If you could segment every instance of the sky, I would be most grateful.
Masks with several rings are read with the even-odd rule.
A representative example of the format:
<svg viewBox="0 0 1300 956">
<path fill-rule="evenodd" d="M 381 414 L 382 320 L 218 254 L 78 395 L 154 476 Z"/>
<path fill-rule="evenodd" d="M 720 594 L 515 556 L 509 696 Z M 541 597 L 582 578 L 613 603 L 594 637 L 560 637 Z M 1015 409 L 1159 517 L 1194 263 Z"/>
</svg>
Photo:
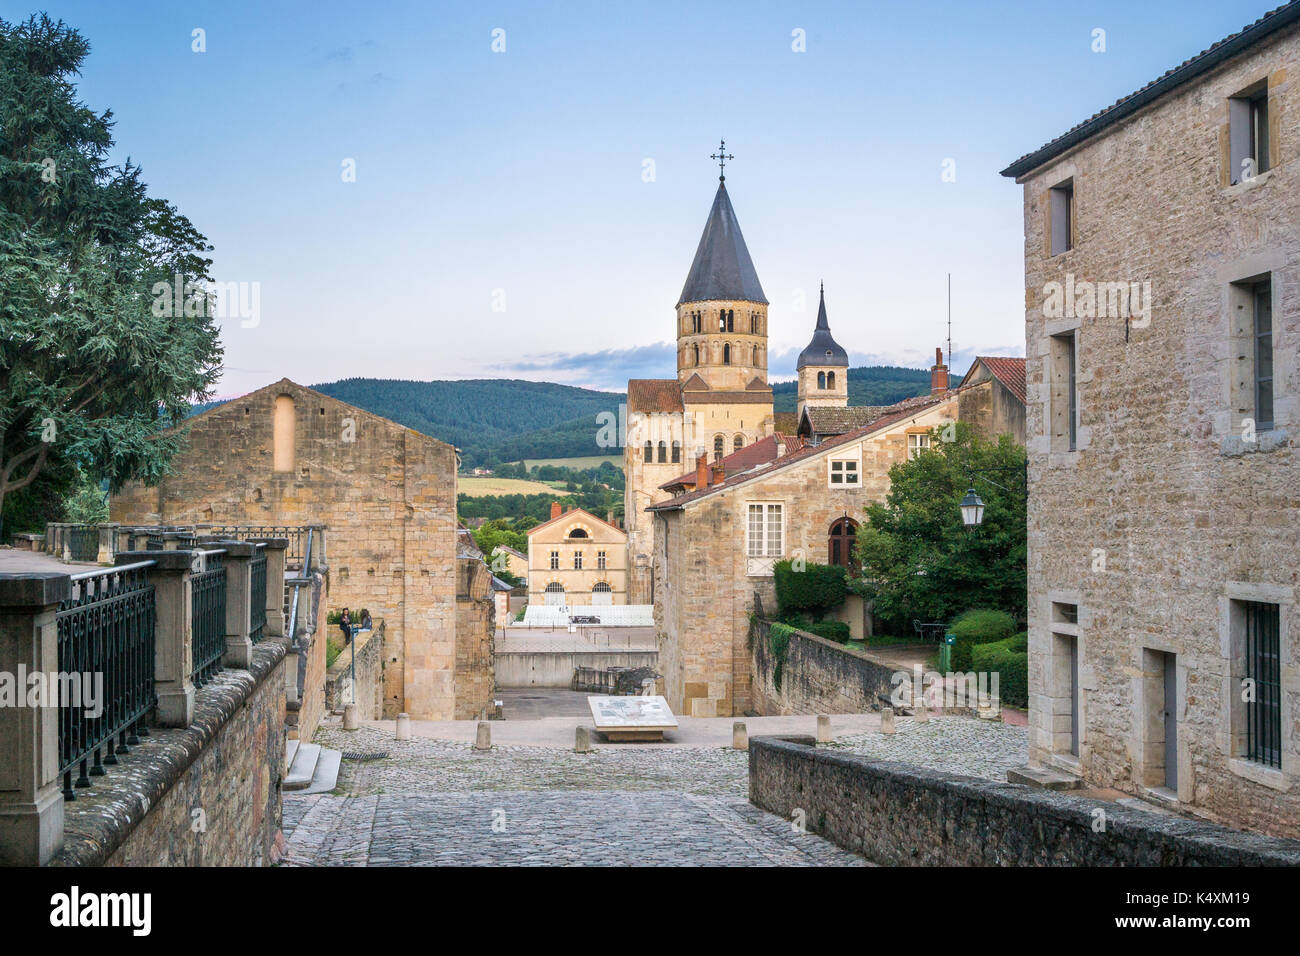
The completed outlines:
<svg viewBox="0 0 1300 956">
<path fill-rule="evenodd" d="M 787 379 L 815 324 L 818 283 L 825 282 L 830 327 L 853 363 L 928 367 L 947 338 L 947 276 L 951 273 L 953 369 L 962 372 L 974 354 L 1024 355 L 1022 188 L 998 174 L 1005 166 L 1278 5 L 1266 2 L 942 3 L 519 3 L 52 0 L 35 7 L 0 0 L 0 18 L 12 22 L 41 10 L 78 28 L 92 44 L 77 90 L 87 106 L 115 113 L 116 158 L 141 163 L 152 194 L 174 202 L 214 244 L 214 277 L 241 290 L 221 324 L 226 363 L 217 395 L 236 395 L 286 377 L 308 385 L 356 376 L 411 379 L 527 378 L 622 391 L 629 377 L 675 377 L 674 310 L 717 187 L 718 168 L 709 157 L 726 139 L 727 187 L 768 300 L 771 379 Z"/>
</svg>

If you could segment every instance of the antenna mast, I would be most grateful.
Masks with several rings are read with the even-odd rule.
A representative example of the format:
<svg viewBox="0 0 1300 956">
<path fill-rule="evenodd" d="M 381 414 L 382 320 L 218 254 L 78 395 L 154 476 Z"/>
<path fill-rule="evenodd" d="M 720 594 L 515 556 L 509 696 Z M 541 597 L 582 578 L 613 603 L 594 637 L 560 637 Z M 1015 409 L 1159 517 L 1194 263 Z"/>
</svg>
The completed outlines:
<svg viewBox="0 0 1300 956">
<path fill-rule="evenodd" d="M 952 363 L 951 314 L 951 272 L 947 274 L 948 289 L 948 312 L 947 327 L 948 331 L 947 338 L 947 347 L 948 351 L 947 358 L 947 364 L 952 368 Z"/>
</svg>

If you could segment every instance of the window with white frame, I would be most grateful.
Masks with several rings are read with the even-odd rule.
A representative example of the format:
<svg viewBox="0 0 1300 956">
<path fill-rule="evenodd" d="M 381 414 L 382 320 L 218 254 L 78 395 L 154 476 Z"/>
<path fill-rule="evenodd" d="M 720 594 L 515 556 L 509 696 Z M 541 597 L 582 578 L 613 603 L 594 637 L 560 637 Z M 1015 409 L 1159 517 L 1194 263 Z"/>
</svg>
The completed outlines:
<svg viewBox="0 0 1300 956">
<path fill-rule="evenodd" d="M 829 483 L 831 487 L 860 487 L 860 464 L 857 458 L 851 459 L 837 459 L 829 461 Z"/>
<path fill-rule="evenodd" d="M 753 558 L 779 558 L 783 553 L 783 505 L 779 503 L 749 503 L 748 508 L 747 539 L 747 556 Z"/>
<path fill-rule="evenodd" d="M 574 570 L 582 570 L 583 566 L 583 551 L 575 551 L 573 555 L 573 564 Z"/>
<path fill-rule="evenodd" d="M 929 449 L 930 445 L 930 435 L 927 433 L 910 433 L 908 436 L 908 459 L 914 459 L 923 451 Z"/>
<path fill-rule="evenodd" d="M 550 569 L 554 570 L 558 570 L 560 565 L 560 555 L 559 551 L 550 551 Z"/>
<path fill-rule="evenodd" d="M 606 551 L 601 550 L 597 552 L 597 565 L 598 569 L 606 569 L 606 564 L 607 558 Z"/>
</svg>

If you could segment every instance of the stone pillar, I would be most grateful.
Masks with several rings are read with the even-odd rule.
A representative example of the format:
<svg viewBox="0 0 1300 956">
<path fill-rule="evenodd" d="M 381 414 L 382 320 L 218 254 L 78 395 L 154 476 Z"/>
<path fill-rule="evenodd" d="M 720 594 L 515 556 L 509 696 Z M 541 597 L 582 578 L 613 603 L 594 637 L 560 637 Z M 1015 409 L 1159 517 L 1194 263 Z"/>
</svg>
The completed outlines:
<svg viewBox="0 0 1300 956">
<path fill-rule="evenodd" d="M 226 587 L 226 626 L 225 649 L 222 660 L 223 666 L 248 669 L 251 663 L 253 645 L 251 638 L 251 599 L 252 593 L 251 564 L 257 550 L 256 545 L 245 542 L 225 540 L 214 543 L 216 547 L 225 549 Z"/>
<path fill-rule="evenodd" d="M 97 525 L 99 532 L 99 544 L 97 562 L 101 564 L 113 564 L 113 556 L 117 549 L 117 542 L 119 525 L 115 523 L 101 523 Z"/>
<path fill-rule="evenodd" d="M 888 706 L 884 706 L 881 711 L 880 733 L 885 734 L 893 734 L 896 732 L 893 707 Z"/>
<path fill-rule="evenodd" d="M 816 739 L 818 743 L 828 743 L 832 741 L 833 737 L 831 730 L 831 724 L 829 715 L 819 713 L 816 717 Z"/>
<path fill-rule="evenodd" d="M 733 722 L 733 733 L 732 748 L 736 750 L 748 750 L 747 728 L 745 722 Z"/>
<path fill-rule="evenodd" d="M 399 713 L 396 719 L 396 740 L 408 741 L 411 739 L 410 718 L 408 713 Z"/>
<path fill-rule="evenodd" d="M 582 726 L 575 727 L 575 752 L 580 753 L 590 753 L 594 751 L 591 742 L 591 737 L 589 728 Z"/>
<path fill-rule="evenodd" d="M 477 726 L 476 738 L 473 749 L 477 751 L 487 751 L 491 749 L 491 738 L 490 725 L 485 721 L 480 721 Z"/>
<path fill-rule="evenodd" d="M 348 703 L 344 705 L 343 716 L 343 729 L 346 731 L 354 731 L 359 729 L 359 722 L 355 703 Z"/>
<path fill-rule="evenodd" d="M 147 561 L 155 562 L 148 575 L 155 588 L 156 618 L 155 641 L 155 685 L 158 697 L 158 720 L 165 727 L 188 727 L 193 721 L 195 689 L 192 682 L 193 657 L 192 652 L 192 606 L 191 573 L 195 555 L 190 551 L 120 552 L 115 559 L 118 566 Z"/>
<path fill-rule="evenodd" d="M 266 621 L 263 636 L 268 639 L 275 639 L 284 644 L 290 644 L 292 635 L 285 635 L 286 627 L 284 609 L 286 554 L 289 543 L 288 538 L 258 538 L 248 539 L 249 543 L 261 543 L 265 545 L 267 565 L 267 589 Z"/>
<path fill-rule="evenodd" d="M 59 783 L 58 707 L 47 704 L 41 707 L 0 707 L 0 828 L 0 866 L 44 866 L 62 847 L 64 831 L 64 805 Z M 44 572 L 0 576 L 0 671 L 17 676 L 18 671 L 49 673 L 58 672 L 57 606 L 71 594 L 70 577 L 61 573 Z"/>
</svg>

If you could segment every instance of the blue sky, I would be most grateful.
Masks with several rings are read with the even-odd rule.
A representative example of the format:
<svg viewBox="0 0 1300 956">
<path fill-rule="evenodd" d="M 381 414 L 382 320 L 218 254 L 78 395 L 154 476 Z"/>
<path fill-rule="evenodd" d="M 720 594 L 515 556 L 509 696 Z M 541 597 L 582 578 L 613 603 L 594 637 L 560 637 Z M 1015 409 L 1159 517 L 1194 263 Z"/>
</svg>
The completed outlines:
<svg viewBox="0 0 1300 956">
<path fill-rule="evenodd" d="M 243 392 L 286 376 L 306 384 L 353 376 L 408 378 L 520 377 L 620 389 L 628 377 L 673 377 L 673 311 L 716 188 L 718 170 L 708 158 L 722 135 L 733 155 L 726 182 L 768 299 L 772 378 L 788 377 L 815 321 L 817 284 L 825 280 L 831 329 L 855 361 L 927 366 L 946 335 L 946 273 L 953 275 L 953 338 L 959 370 L 975 354 L 1024 354 L 1021 188 L 997 174 L 1007 164 L 1266 12 L 1261 2 L 965 3 L 710 3 L 124 2 L 53 2 L 31 7 L 0 0 L 0 17 L 11 22 L 41 9 L 78 27 L 93 45 L 78 89 L 88 106 L 115 111 L 118 154 L 142 163 L 153 193 L 174 201 L 214 243 L 217 279 L 259 285 L 258 322 L 226 321 L 223 395 Z M 192 52 L 193 30 L 205 31 L 206 53 Z M 1095 28 L 1105 29 L 1105 53 L 1092 52 Z M 343 182 L 343 161 L 355 160 L 356 182 Z M 492 51 L 495 29 L 505 30 L 505 52 Z M 792 50 L 796 29 L 806 36 L 806 52 Z M 941 178 L 948 159 L 955 160 L 955 182 Z"/>
</svg>

